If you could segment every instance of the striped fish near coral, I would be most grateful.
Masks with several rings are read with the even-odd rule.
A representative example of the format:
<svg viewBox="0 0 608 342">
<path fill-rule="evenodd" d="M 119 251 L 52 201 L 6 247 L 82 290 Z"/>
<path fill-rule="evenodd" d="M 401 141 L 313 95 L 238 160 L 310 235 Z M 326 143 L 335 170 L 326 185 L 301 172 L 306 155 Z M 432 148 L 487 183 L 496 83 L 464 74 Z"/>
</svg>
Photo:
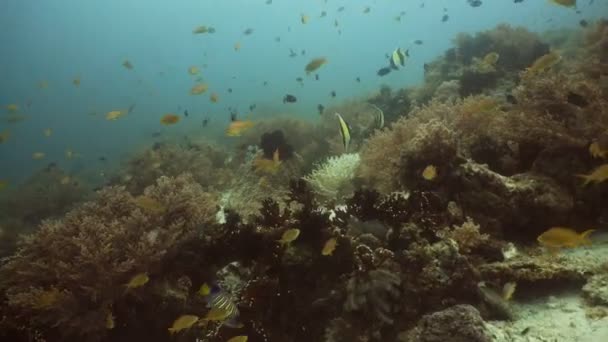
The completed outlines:
<svg viewBox="0 0 608 342">
<path fill-rule="evenodd" d="M 350 127 L 347 123 L 342 117 L 339 113 L 335 113 L 336 117 L 338 118 L 340 131 L 344 148 L 344 152 L 346 153 L 348 152 L 348 148 L 351 140 Z"/>
</svg>

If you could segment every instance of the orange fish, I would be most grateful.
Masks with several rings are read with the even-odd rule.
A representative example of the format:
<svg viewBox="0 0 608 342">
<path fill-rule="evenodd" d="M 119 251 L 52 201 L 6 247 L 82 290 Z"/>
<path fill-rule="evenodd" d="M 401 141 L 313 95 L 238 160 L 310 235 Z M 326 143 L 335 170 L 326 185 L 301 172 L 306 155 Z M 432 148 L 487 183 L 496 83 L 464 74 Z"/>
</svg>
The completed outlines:
<svg viewBox="0 0 608 342">
<path fill-rule="evenodd" d="M 559 248 L 568 247 L 572 248 L 582 245 L 590 245 L 591 243 L 589 236 L 595 229 L 586 230 L 580 234 L 573 229 L 561 227 L 553 227 L 538 236 L 537 241 L 543 246 L 555 249 Z"/>
<path fill-rule="evenodd" d="M 202 94 L 207 91 L 208 87 L 208 85 L 203 83 L 201 83 L 194 85 L 191 89 L 190 94 L 193 95 L 198 95 Z"/>
<path fill-rule="evenodd" d="M 244 132 L 253 127 L 254 123 L 253 122 L 249 120 L 244 121 L 238 120 L 236 120 L 231 122 L 229 126 L 226 130 L 226 135 L 229 136 L 241 136 L 243 132 Z"/>
<path fill-rule="evenodd" d="M 167 114 L 163 116 L 160 121 L 162 125 L 173 125 L 179 122 L 180 121 L 180 117 L 178 115 L 172 114 Z"/>
<path fill-rule="evenodd" d="M 219 95 L 215 93 L 212 93 L 210 96 L 210 101 L 213 103 L 217 103 L 219 100 Z"/>
<path fill-rule="evenodd" d="M 581 175 L 575 175 L 578 177 L 583 178 L 584 182 L 583 186 L 584 185 L 586 185 L 590 183 L 600 183 L 604 181 L 608 180 L 608 164 L 603 164 L 592 171 L 592 173 L 587 175 L 579 174 Z"/>
</svg>

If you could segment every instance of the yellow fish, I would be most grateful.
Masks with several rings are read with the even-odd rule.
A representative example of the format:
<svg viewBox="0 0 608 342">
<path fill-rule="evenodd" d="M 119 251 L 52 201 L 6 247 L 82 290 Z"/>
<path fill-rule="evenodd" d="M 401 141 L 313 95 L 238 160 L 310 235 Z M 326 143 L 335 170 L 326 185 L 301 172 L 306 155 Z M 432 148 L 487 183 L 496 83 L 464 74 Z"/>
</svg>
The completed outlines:
<svg viewBox="0 0 608 342">
<path fill-rule="evenodd" d="M 239 335 L 241 336 L 236 336 L 231 338 L 226 342 L 247 342 L 248 340 L 248 336 L 244 335 Z"/>
<path fill-rule="evenodd" d="M 115 326 L 115 318 L 111 312 L 109 312 L 106 317 L 106 325 L 105 323 L 106 328 L 110 330 L 114 328 Z"/>
<path fill-rule="evenodd" d="M 77 87 L 80 86 L 81 82 L 80 78 L 78 77 L 74 79 L 73 78 L 72 84 L 73 82 L 73 85 Z"/>
<path fill-rule="evenodd" d="M 199 321 L 199 317 L 194 315 L 182 315 L 175 320 L 171 328 L 167 329 L 171 334 L 179 332 L 185 329 L 188 329 L 192 327 L 195 323 Z"/>
<path fill-rule="evenodd" d="M 243 132 L 247 131 L 248 130 L 254 126 L 253 122 L 248 120 L 244 121 L 236 120 L 231 122 L 229 126 L 226 130 L 226 135 L 232 137 L 237 136 L 241 136 Z"/>
<path fill-rule="evenodd" d="M 567 7 L 575 7 L 576 5 L 576 0 L 549 0 L 551 3 Z"/>
<path fill-rule="evenodd" d="M 190 95 L 198 95 L 202 94 L 207 91 L 208 87 L 208 85 L 203 83 L 200 83 L 195 85 L 191 88 Z"/>
<path fill-rule="evenodd" d="M 538 236 L 537 241 L 543 246 L 555 249 L 558 248 L 568 247 L 573 248 L 582 245 L 587 245 L 592 244 L 588 236 L 595 230 L 593 229 L 587 230 L 579 234 L 573 229 L 561 227 L 553 227 Z"/>
<path fill-rule="evenodd" d="M 497 62 L 499 59 L 499 54 L 495 52 L 491 52 L 487 54 L 486 54 L 483 59 L 483 63 L 489 65 L 494 66 Z"/>
<path fill-rule="evenodd" d="M 39 160 L 45 158 L 45 153 L 41 152 L 36 152 L 32 154 L 32 159 L 37 160 Z"/>
<path fill-rule="evenodd" d="M 69 176 L 63 176 L 65 177 L 61 178 L 60 183 L 61 185 L 65 185 L 69 184 L 69 183 L 71 179 Z"/>
<path fill-rule="evenodd" d="M 215 93 L 212 93 L 210 96 L 210 101 L 213 103 L 217 103 L 219 100 L 219 95 Z"/>
<path fill-rule="evenodd" d="M 9 113 L 15 113 L 20 110 L 17 104 L 8 104 L 6 108 Z"/>
<path fill-rule="evenodd" d="M 146 272 L 145 272 L 134 275 L 126 285 L 127 289 L 131 289 L 138 288 L 144 285 L 149 281 L 149 277 Z"/>
<path fill-rule="evenodd" d="M 224 308 L 216 307 L 212 307 L 206 315 L 204 319 L 204 320 L 211 321 L 220 321 L 224 320 L 230 316 L 231 314 L 232 313 L 228 310 Z"/>
<path fill-rule="evenodd" d="M 325 64 L 327 63 L 327 59 L 324 57 L 318 57 L 320 58 L 315 58 L 313 59 L 306 65 L 305 70 L 307 75 L 314 71 L 315 71 Z"/>
<path fill-rule="evenodd" d="M 53 131 L 52 130 L 51 128 L 46 128 L 43 132 L 45 137 L 49 137 L 51 136 Z"/>
<path fill-rule="evenodd" d="M 292 228 L 294 229 L 289 229 L 285 231 L 282 235 L 281 239 L 277 241 L 282 245 L 284 244 L 288 244 L 294 241 L 298 238 L 300 234 L 300 230 L 296 228 Z"/>
<path fill-rule="evenodd" d="M 584 185 L 586 185 L 590 183 L 600 183 L 604 181 L 608 180 L 608 164 L 603 164 L 592 171 L 592 173 L 587 175 L 575 175 L 578 177 L 583 178 L 584 182 L 583 186 Z"/>
<path fill-rule="evenodd" d="M 322 250 L 321 254 L 324 256 L 328 256 L 333 255 L 333 253 L 337 245 L 337 239 L 334 237 L 333 237 L 328 240 L 325 243 Z"/>
<path fill-rule="evenodd" d="M 350 127 L 348 124 L 342 117 L 339 113 L 335 113 L 336 117 L 338 118 L 340 131 L 345 152 L 348 152 L 348 148 L 350 143 L 351 138 L 350 131 Z"/>
<path fill-rule="evenodd" d="M 0 143 L 4 143 L 5 142 L 9 139 L 10 135 L 10 132 L 8 131 L 2 131 L 4 132 L 0 132 Z"/>
<path fill-rule="evenodd" d="M 109 121 L 113 121 L 117 120 L 121 117 L 124 116 L 124 112 L 122 111 L 114 110 L 116 111 L 111 111 L 107 113 L 105 118 Z"/>
<path fill-rule="evenodd" d="M 144 210 L 154 214 L 161 214 L 165 212 L 165 207 L 158 201 L 148 196 L 141 195 L 134 198 L 133 201 L 138 207 Z"/>
<path fill-rule="evenodd" d="M 595 142 L 591 143 L 589 147 L 589 151 L 590 153 L 593 158 L 597 158 L 608 159 L 608 149 L 602 149 L 599 142 Z"/>
<path fill-rule="evenodd" d="M 4 180 L 0 180 L 0 191 L 4 189 L 8 186 L 8 181 Z"/>
<path fill-rule="evenodd" d="M 277 148 L 273 154 L 273 158 L 272 160 L 262 157 L 254 159 L 253 164 L 254 167 L 257 172 L 268 173 L 273 174 L 277 172 L 281 166 L 281 162 L 279 156 L 279 151 Z"/>
<path fill-rule="evenodd" d="M 209 285 L 207 283 L 203 283 L 197 292 L 199 295 L 203 296 L 207 296 L 211 293 L 211 289 Z"/>
<path fill-rule="evenodd" d="M 180 121 L 180 117 L 178 115 L 172 114 L 167 114 L 163 116 L 160 121 L 162 125 L 173 125 L 179 122 Z"/>
<path fill-rule="evenodd" d="M 206 26 L 202 25 L 193 29 L 193 34 L 201 34 L 206 33 L 208 32 L 208 28 Z"/>
<path fill-rule="evenodd" d="M 554 51 L 553 51 L 538 58 L 530 67 L 526 69 L 525 73 L 529 75 L 539 74 L 549 69 L 561 61 L 562 58 L 560 54 Z"/>
<path fill-rule="evenodd" d="M 188 72 L 189 74 L 194 76 L 195 75 L 199 74 L 200 71 L 198 67 L 194 66 L 192 66 L 188 68 Z"/>
<path fill-rule="evenodd" d="M 509 301 L 512 297 L 516 289 L 517 284 L 514 282 L 508 282 L 503 285 L 503 287 L 502 296 L 505 301 Z"/>
<path fill-rule="evenodd" d="M 301 23 L 303 24 L 307 24 L 310 18 L 308 18 L 310 17 L 304 14 L 301 14 Z"/>
<path fill-rule="evenodd" d="M 422 175 L 422 176 L 425 180 L 430 181 L 434 180 L 436 178 L 437 174 L 437 170 L 435 166 L 433 165 L 429 165 L 423 170 Z"/>
</svg>

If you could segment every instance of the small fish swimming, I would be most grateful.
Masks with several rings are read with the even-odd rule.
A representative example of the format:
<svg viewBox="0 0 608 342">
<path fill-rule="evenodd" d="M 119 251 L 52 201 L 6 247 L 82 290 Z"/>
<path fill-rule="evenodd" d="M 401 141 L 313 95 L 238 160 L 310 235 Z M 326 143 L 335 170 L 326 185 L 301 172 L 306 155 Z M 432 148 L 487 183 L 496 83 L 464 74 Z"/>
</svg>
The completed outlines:
<svg viewBox="0 0 608 342">
<path fill-rule="evenodd" d="M 339 113 L 335 113 L 336 116 L 339 122 L 340 133 L 341 135 L 344 148 L 344 152 L 347 153 L 351 138 L 350 129 L 349 125 L 346 122 Z"/>
<path fill-rule="evenodd" d="M 207 126 L 209 122 L 209 118 L 204 118 L 202 122 L 202 127 L 206 127 Z"/>
<path fill-rule="evenodd" d="M 325 107 L 321 104 L 318 104 L 317 109 L 320 115 L 322 115 L 324 111 Z"/>
<path fill-rule="evenodd" d="M 240 42 L 236 42 L 234 45 L 234 51 L 239 51 L 241 47 L 241 46 Z"/>
<path fill-rule="evenodd" d="M 189 113 L 187 109 L 185 111 L 184 109 L 183 115 L 186 117 L 190 116 L 189 115 Z"/>
<path fill-rule="evenodd" d="M 1 132 L 0 133 L 0 143 L 5 143 L 10 137 L 10 132 L 6 130 Z"/>
<path fill-rule="evenodd" d="M 74 78 L 72 81 L 73 85 L 77 87 L 80 86 L 81 82 L 80 78 L 78 77 Z"/>
<path fill-rule="evenodd" d="M 337 239 L 334 237 L 333 237 L 328 240 L 325 243 L 322 249 L 321 254 L 324 256 L 332 256 L 335 249 L 337 246 Z"/>
<path fill-rule="evenodd" d="M 391 67 L 396 70 L 400 67 L 404 67 L 406 61 L 409 57 L 409 50 L 406 50 L 404 53 L 401 48 L 396 48 L 391 55 L 390 62 Z"/>
<path fill-rule="evenodd" d="M 482 5 L 482 1 L 480 0 L 467 0 L 470 6 L 473 7 L 478 7 Z"/>
<path fill-rule="evenodd" d="M 209 30 L 206 26 L 202 25 L 194 28 L 192 32 L 194 34 L 203 34 L 208 32 Z"/>
<path fill-rule="evenodd" d="M 587 230 L 579 234 L 579 233 L 572 229 L 563 227 L 553 227 L 538 236 L 537 241 L 543 246 L 555 249 L 564 247 L 573 248 L 582 245 L 590 245 L 591 241 L 588 236 L 596 230 L 592 229 Z"/>
<path fill-rule="evenodd" d="M 164 125 L 173 125 L 179 122 L 180 121 L 180 117 L 177 115 L 170 113 L 165 115 L 160 119 L 160 123 Z"/>
<path fill-rule="evenodd" d="M 251 35 L 254 31 L 254 29 L 252 28 L 248 28 L 242 32 L 244 33 L 242 34 L 247 35 Z"/>
<path fill-rule="evenodd" d="M 0 180 L 0 191 L 6 188 L 8 185 L 9 184 L 8 181 L 4 180 Z"/>
<path fill-rule="evenodd" d="M 575 7 L 576 5 L 576 0 L 550 0 L 548 1 L 554 4 L 566 7 Z"/>
<path fill-rule="evenodd" d="M 235 137 L 240 136 L 246 131 L 253 127 L 254 123 L 252 121 L 246 120 L 248 121 L 233 120 L 230 124 L 228 128 L 226 130 L 226 135 L 231 137 Z"/>
<path fill-rule="evenodd" d="M 423 45 L 423 41 L 421 40 L 416 40 L 415 39 L 414 44 L 419 45 Z"/>
<path fill-rule="evenodd" d="M 210 321 L 222 321 L 222 324 L 234 328 L 238 328 L 243 326 L 238 321 L 240 314 L 239 310 L 232 296 L 221 288 L 219 285 L 212 285 L 209 290 L 209 293 L 205 297 L 209 311 L 203 319 Z"/>
<path fill-rule="evenodd" d="M 281 239 L 277 241 L 282 245 L 286 245 L 291 243 L 296 240 L 299 236 L 300 234 L 300 230 L 296 228 L 292 228 L 285 231 L 282 235 Z"/>
<path fill-rule="evenodd" d="M 336 91 L 332 90 L 330 93 L 331 97 L 334 98 L 337 96 Z"/>
<path fill-rule="evenodd" d="M 129 70 L 132 70 L 134 67 L 132 63 L 128 60 L 124 60 L 126 61 L 123 61 L 122 66 Z"/>
<path fill-rule="evenodd" d="M 235 336 L 231 338 L 227 341 L 225 342 L 247 342 L 248 340 L 248 336 L 244 335 L 238 335 L 240 336 Z"/>
<path fill-rule="evenodd" d="M 111 111 L 106 114 L 105 119 L 109 121 L 113 121 L 117 120 L 121 117 L 125 115 L 126 114 L 122 111 L 114 110 L 116 111 Z"/>
<path fill-rule="evenodd" d="M 304 14 L 301 14 L 301 23 L 303 24 L 307 24 L 310 18 L 308 18 L 310 17 Z"/>
<path fill-rule="evenodd" d="M 40 160 L 45 158 L 45 153 L 41 152 L 34 152 L 32 155 L 32 159 L 36 160 Z"/>
<path fill-rule="evenodd" d="M 198 83 L 193 86 L 190 91 L 190 95 L 200 95 L 204 93 L 208 90 L 208 85 L 204 83 Z"/>
<path fill-rule="evenodd" d="M 210 294 L 211 292 L 211 288 L 208 283 L 203 283 L 197 292 L 197 294 L 201 295 L 202 296 L 206 296 Z"/>
<path fill-rule="evenodd" d="M 447 22 L 449 20 L 449 16 L 448 14 L 444 14 L 441 20 L 441 22 Z"/>
<path fill-rule="evenodd" d="M 392 69 L 390 68 L 392 67 L 383 67 L 377 71 L 377 75 L 382 77 L 390 73 Z"/>
<path fill-rule="evenodd" d="M 425 180 L 430 181 L 434 180 L 437 176 L 437 170 L 435 166 L 433 165 L 429 165 L 423 170 L 422 175 L 422 176 Z"/>
<path fill-rule="evenodd" d="M 51 137 L 51 136 L 53 132 L 54 131 L 50 128 L 45 128 L 47 129 L 44 129 L 43 133 L 45 137 Z"/>
<path fill-rule="evenodd" d="M 198 75 L 200 71 L 201 70 L 197 67 L 195 66 L 191 66 L 188 68 L 188 72 L 189 74 L 195 76 L 193 75 Z"/>
<path fill-rule="evenodd" d="M 199 317 L 194 315 L 182 315 L 176 319 L 172 325 L 168 330 L 171 334 L 177 333 L 183 330 L 191 328 L 195 323 L 199 321 Z"/>
<path fill-rule="evenodd" d="M 590 183 L 600 183 L 605 181 L 608 180 L 608 164 L 603 164 L 598 167 L 591 172 L 591 173 L 587 175 L 581 174 L 575 176 L 582 178 L 584 181 L 584 186 L 588 185 Z"/>
<path fill-rule="evenodd" d="M 293 95 L 289 94 L 286 94 L 283 98 L 283 103 L 293 103 L 297 102 L 297 98 Z"/>
<path fill-rule="evenodd" d="M 307 75 L 314 71 L 315 71 L 325 64 L 327 63 L 327 59 L 324 57 L 318 57 L 320 58 L 315 58 L 310 61 L 305 67 L 305 70 Z"/>
<path fill-rule="evenodd" d="M 141 287 L 145 285 L 149 281 L 149 277 L 147 273 L 146 272 L 142 272 L 137 274 L 131 278 L 127 284 L 125 284 L 126 288 L 128 289 L 132 289 Z"/>
<path fill-rule="evenodd" d="M 590 155 L 594 158 L 608 159 L 608 148 L 604 150 L 598 141 L 595 141 L 591 143 L 589 147 L 589 151 Z"/>
<path fill-rule="evenodd" d="M 19 106 L 16 104 L 10 104 L 6 106 L 6 108 L 8 113 L 15 113 L 19 111 Z"/>
<path fill-rule="evenodd" d="M 211 93 L 210 96 L 210 102 L 215 103 L 219 102 L 219 95 L 216 93 Z"/>
</svg>

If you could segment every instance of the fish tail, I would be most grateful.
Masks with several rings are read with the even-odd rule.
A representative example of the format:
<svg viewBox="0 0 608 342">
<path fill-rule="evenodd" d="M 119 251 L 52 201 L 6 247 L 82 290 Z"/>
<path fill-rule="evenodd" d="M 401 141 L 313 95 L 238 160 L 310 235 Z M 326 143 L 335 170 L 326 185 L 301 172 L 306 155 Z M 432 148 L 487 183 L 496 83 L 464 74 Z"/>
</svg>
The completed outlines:
<svg viewBox="0 0 608 342">
<path fill-rule="evenodd" d="M 574 176 L 584 179 L 583 180 L 583 186 L 587 186 L 592 180 L 591 176 L 582 174 L 578 174 Z"/>
<path fill-rule="evenodd" d="M 582 244 L 587 245 L 591 245 L 592 240 L 588 237 L 596 230 L 594 229 L 590 229 L 581 233 L 580 235 L 582 242 Z"/>
</svg>

